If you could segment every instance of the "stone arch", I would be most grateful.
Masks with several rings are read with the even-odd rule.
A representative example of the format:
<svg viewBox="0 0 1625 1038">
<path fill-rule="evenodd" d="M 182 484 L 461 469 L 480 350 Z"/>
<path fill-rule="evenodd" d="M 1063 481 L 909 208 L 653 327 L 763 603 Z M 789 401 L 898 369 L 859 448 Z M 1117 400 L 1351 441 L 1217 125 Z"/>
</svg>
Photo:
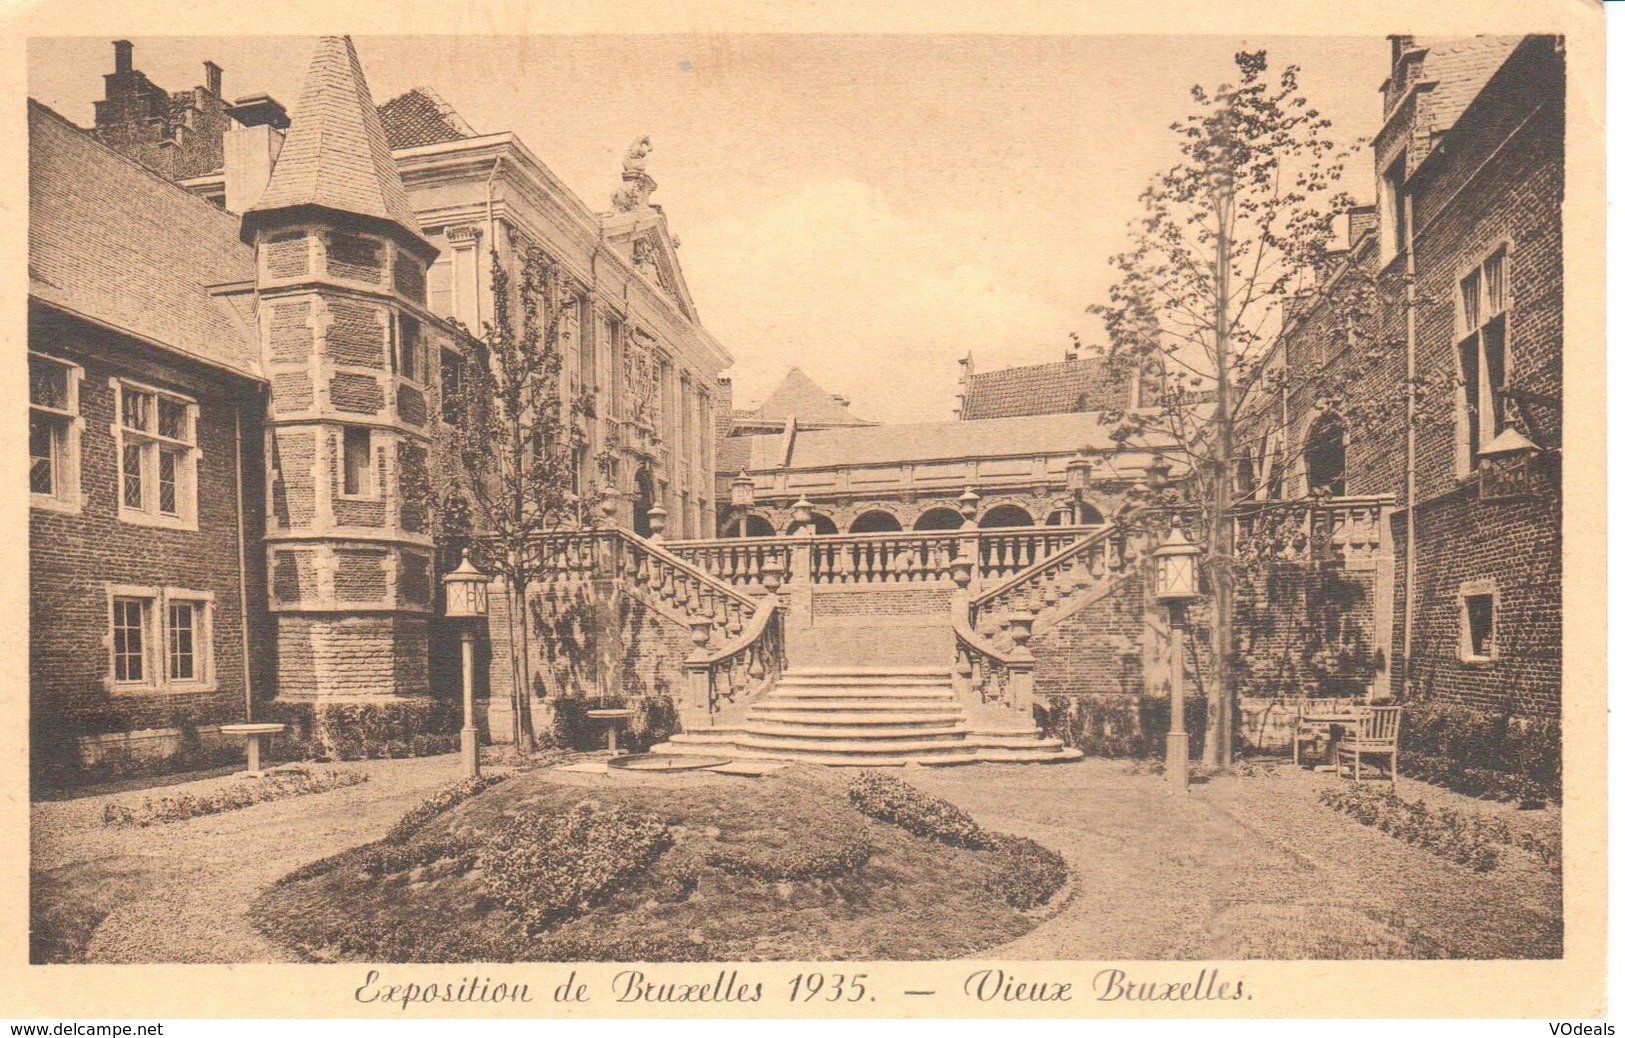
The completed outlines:
<svg viewBox="0 0 1625 1038">
<path fill-rule="evenodd" d="M 963 517 L 957 509 L 945 506 L 931 507 L 921 513 L 912 526 L 915 531 L 947 531 L 959 529 L 963 524 Z"/>
<path fill-rule="evenodd" d="M 829 516 L 819 512 L 813 512 L 811 519 L 811 524 L 815 535 L 819 536 L 835 534 L 839 532 L 837 525 Z M 792 520 L 786 529 L 786 534 L 794 534 L 800 531 L 801 525 Z"/>
<path fill-rule="evenodd" d="M 1329 411 L 1322 414 L 1313 422 L 1305 436 L 1302 455 L 1307 490 L 1312 493 L 1319 491 L 1343 497 L 1346 487 L 1345 473 L 1346 461 L 1346 427 L 1340 415 Z"/>
<path fill-rule="evenodd" d="M 995 505 L 984 512 L 979 522 L 979 526 L 986 528 L 1033 526 L 1035 522 L 1032 515 L 1028 509 L 1017 504 L 1006 502 Z"/>
<path fill-rule="evenodd" d="M 1078 504 L 1077 509 L 1078 514 L 1075 521 L 1080 525 L 1092 526 L 1097 525 L 1104 525 L 1106 521 L 1105 517 L 1101 510 L 1086 500 Z"/>
<path fill-rule="evenodd" d="M 891 511 L 876 508 L 865 511 L 854 519 L 848 528 L 848 533 L 867 533 L 900 532 L 903 528 L 897 517 Z"/>
<path fill-rule="evenodd" d="M 751 512 L 730 521 L 722 535 L 729 538 L 748 537 L 775 537 L 776 531 L 771 521 L 758 512 Z"/>
</svg>

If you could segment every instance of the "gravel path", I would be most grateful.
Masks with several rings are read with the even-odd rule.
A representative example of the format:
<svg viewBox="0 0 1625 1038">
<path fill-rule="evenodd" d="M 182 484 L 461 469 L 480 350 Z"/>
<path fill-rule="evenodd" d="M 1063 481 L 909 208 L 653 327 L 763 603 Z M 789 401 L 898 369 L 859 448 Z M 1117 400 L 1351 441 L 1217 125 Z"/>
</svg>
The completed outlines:
<svg viewBox="0 0 1625 1038">
<path fill-rule="evenodd" d="M 246 919 L 246 909 L 260 890 L 300 865 L 377 838 L 436 787 L 459 777 L 458 757 L 453 756 L 331 765 L 338 769 L 364 771 L 370 780 L 357 785 L 170 824 L 136 829 L 115 829 L 102 825 L 102 810 L 109 801 L 139 804 L 143 799 L 185 792 L 200 794 L 231 779 L 213 779 L 157 789 L 33 805 L 31 828 L 36 892 L 42 876 L 55 897 L 111 908 L 85 947 L 85 961 L 101 963 L 251 963 L 297 961 L 291 954 L 265 940 Z"/>
<path fill-rule="evenodd" d="M 1501 867 L 1482 875 L 1365 827 L 1317 803 L 1315 794 L 1333 780 L 1288 767 L 1196 785 L 1185 799 L 1169 797 L 1159 777 L 1114 760 L 1050 766 L 986 765 L 946 769 L 906 769 L 904 780 L 962 806 L 989 828 L 1031 837 L 1065 855 L 1072 871 L 1069 899 L 1024 938 L 977 956 L 1014 959 L 1483 958 L 1549 957 L 1562 955 L 1561 879 L 1516 849 L 1505 848 Z M 90 934 L 82 957 L 89 962 L 210 963 L 293 961 L 288 953 L 266 941 L 246 920 L 246 908 L 266 885 L 300 865 L 377 838 L 429 792 L 459 775 L 456 756 L 336 765 L 370 775 L 361 785 L 147 829 L 113 829 L 100 822 L 106 803 L 205 790 L 230 779 L 212 779 L 156 790 L 33 805 L 34 895 L 61 907 L 65 918 Z M 1402 780 L 1401 795 L 1503 818 L 1518 827 L 1556 833 L 1558 812 L 1516 812 Z"/>
<path fill-rule="evenodd" d="M 1473 958 L 1542 958 L 1563 954 L 1560 877 L 1517 849 L 1504 848 L 1500 868 L 1480 874 L 1362 825 L 1318 803 L 1317 793 L 1334 779 L 1285 766 L 1255 777 L 1228 777 L 1192 786 L 1190 795 L 1177 800 L 1164 792 L 1160 777 L 1139 773 L 1123 762 L 1091 760 L 1077 764 L 1040 767 L 985 765 L 956 769 L 910 769 L 906 780 L 963 807 L 987 827 L 1031 837 L 1063 854 L 1072 868 L 1071 899 L 1058 913 L 1015 942 L 982 955 L 1016 959 Z M 1556 833 L 1558 812 L 1518 812 L 1401 779 L 1400 794 Z"/>
</svg>

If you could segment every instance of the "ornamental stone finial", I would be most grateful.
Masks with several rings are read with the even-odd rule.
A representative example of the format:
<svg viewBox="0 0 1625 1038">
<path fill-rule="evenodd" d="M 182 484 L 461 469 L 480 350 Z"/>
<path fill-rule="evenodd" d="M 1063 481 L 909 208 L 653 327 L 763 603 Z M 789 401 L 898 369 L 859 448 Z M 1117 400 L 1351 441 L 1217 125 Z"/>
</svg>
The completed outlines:
<svg viewBox="0 0 1625 1038">
<path fill-rule="evenodd" d="M 646 170 L 647 157 L 652 149 L 651 139 L 646 134 L 633 141 L 625 153 L 621 178 L 624 184 L 612 199 L 616 211 L 627 212 L 649 207 L 648 199 L 658 185 Z"/>
</svg>

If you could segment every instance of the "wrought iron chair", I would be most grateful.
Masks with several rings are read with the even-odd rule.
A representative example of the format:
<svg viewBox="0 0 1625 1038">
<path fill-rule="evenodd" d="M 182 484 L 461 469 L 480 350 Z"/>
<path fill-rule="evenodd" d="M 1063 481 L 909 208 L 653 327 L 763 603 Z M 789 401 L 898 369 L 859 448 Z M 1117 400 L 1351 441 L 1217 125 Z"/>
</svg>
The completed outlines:
<svg viewBox="0 0 1625 1038">
<path fill-rule="evenodd" d="M 1351 767 L 1353 779 L 1357 782 L 1362 779 L 1362 762 L 1367 756 L 1388 757 L 1387 776 L 1391 783 L 1397 782 L 1397 757 L 1402 708 L 1397 706 L 1369 707 L 1360 719 L 1354 736 L 1339 741 L 1336 750 L 1336 763 L 1338 775 L 1343 776 L 1345 767 Z"/>
</svg>

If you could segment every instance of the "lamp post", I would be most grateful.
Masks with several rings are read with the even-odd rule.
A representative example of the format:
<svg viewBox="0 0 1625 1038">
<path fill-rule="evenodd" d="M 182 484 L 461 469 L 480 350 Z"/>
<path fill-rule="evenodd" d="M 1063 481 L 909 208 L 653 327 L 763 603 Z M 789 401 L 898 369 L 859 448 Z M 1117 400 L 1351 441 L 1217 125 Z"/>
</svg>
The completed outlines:
<svg viewBox="0 0 1625 1038">
<path fill-rule="evenodd" d="M 1082 519 L 1083 497 L 1091 485 L 1092 475 L 1092 465 L 1081 451 L 1067 462 L 1065 471 L 1066 485 L 1072 497 L 1074 525 L 1081 525 Z"/>
<path fill-rule="evenodd" d="M 746 471 L 742 470 L 732 479 L 730 487 L 731 522 L 738 525 L 738 536 L 742 537 L 749 536 L 748 523 L 749 513 L 755 504 L 755 484 Z"/>
<path fill-rule="evenodd" d="M 460 565 L 443 578 L 446 594 L 446 618 L 464 620 L 461 632 L 462 666 L 463 727 L 460 734 L 464 778 L 474 778 L 480 774 L 478 740 L 473 701 L 473 655 L 475 622 L 487 615 L 489 578 L 472 564 L 465 549 Z"/>
<path fill-rule="evenodd" d="M 1166 745 L 1165 772 L 1174 792 L 1185 792 L 1188 787 L 1189 737 L 1184 725 L 1184 637 L 1185 611 L 1188 605 L 1199 597 L 1197 585 L 1197 560 L 1201 550 L 1184 536 L 1176 513 L 1171 531 L 1161 546 L 1153 552 L 1155 597 L 1168 607 L 1172 658 L 1170 677 L 1170 725 Z"/>
</svg>

